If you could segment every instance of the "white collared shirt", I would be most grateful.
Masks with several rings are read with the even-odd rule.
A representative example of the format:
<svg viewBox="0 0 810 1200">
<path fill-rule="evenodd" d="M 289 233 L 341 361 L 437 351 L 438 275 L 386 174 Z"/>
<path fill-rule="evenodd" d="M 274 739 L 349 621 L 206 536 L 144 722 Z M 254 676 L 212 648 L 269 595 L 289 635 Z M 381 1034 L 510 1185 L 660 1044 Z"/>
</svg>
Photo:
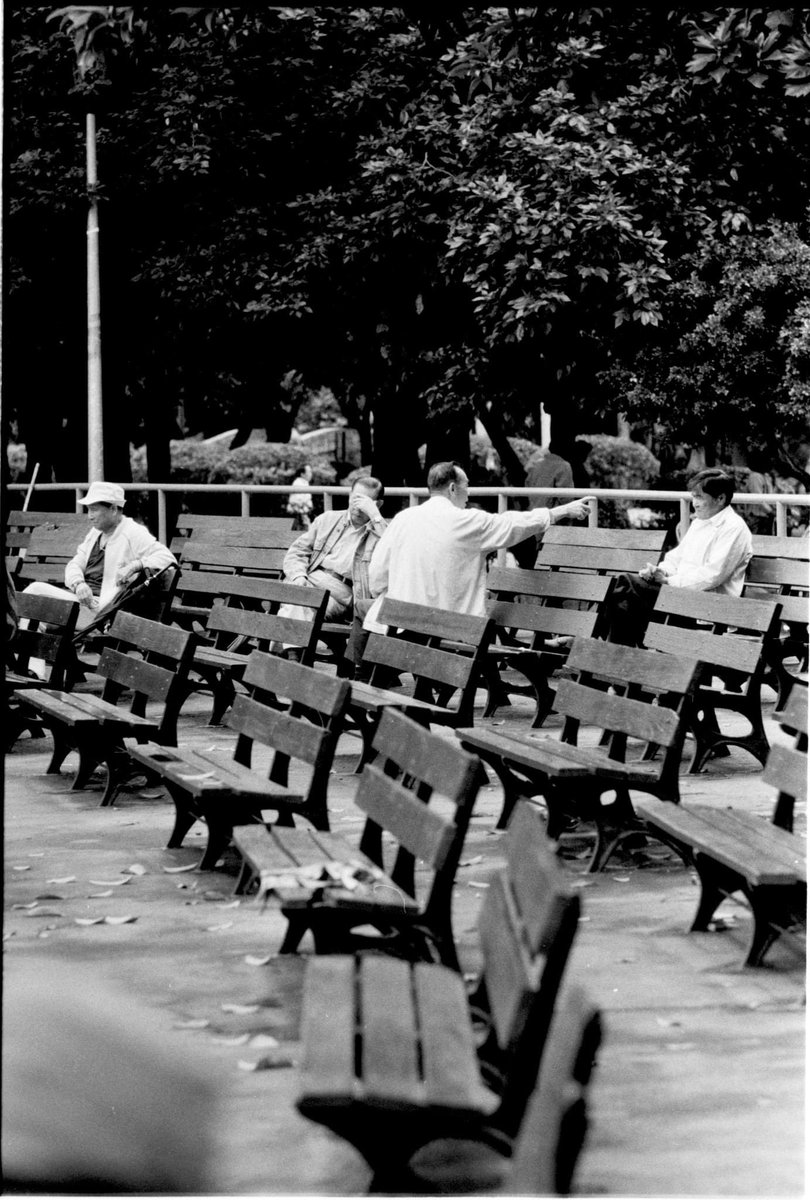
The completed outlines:
<svg viewBox="0 0 810 1200">
<path fill-rule="evenodd" d="M 396 599 L 470 615 L 484 615 L 486 607 L 486 557 L 492 551 L 513 545 L 531 535 L 543 532 L 550 524 L 548 509 L 540 508 L 527 511 L 491 514 L 479 509 L 455 507 L 446 495 L 434 495 L 420 505 L 403 510 L 394 517 L 374 550 L 369 571 L 371 593 L 377 597 L 384 593 Z M 366 628 L 374 628 L 381 601 L 374 604 L 364 624 Z"/>
<path fill-rule="evenodd" d="M 706 519 L 695 518 L 678 546 L 665 555 L 660 566 L 670 586 L 709 591 L 735 596 L 741 596 L 746 569 L 753 552 L 752 536 L 746 522 L 728 505 L 713 517 Z"/>
</svg>

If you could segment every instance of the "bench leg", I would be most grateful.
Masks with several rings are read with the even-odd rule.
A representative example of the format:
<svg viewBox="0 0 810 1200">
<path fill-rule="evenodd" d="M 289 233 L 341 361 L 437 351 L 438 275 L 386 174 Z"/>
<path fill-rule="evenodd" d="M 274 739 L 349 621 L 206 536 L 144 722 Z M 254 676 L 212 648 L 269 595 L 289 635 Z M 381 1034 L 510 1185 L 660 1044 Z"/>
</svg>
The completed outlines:
<svg viewBox="0 0 810 1200">
<path fill-rule="evenodd" d="M 695 858 L 695 866 L 701 883 L 701 894 L 696 913 L 689 931 L 698 932 L 708 931 L 709 925 L 719 905 L 732 893 L 740 890 L 741 882 L 739 876 L 731 872 L 724 870 L 721 866 L 698 854 Z"/>
<path fill-rule="evenodd" d="M 233 827 L 228 824 L 209 818 L 205 819 L 208 829 L 208 837 L 206 847 L 199 865 L 199 870 L 213 870 L 231 842 Z"/>
<path fill-rule="evenodd" d="M 644 826 L 637 817 L 632 806 L 629 793 L 626 788 L 616 788 L 616 800 L 611 805 L 602 805 L 598 795 L 594 806 L 594 812 L 596 831 L 596 844 L 593 856 L 588 867 L 589 873 L 595 873 L 604 869 L 615 850 L 624 839 L 632 835 L 643 843 Z"/>
<path fill-rule="evenodd" d="M 792 889 L 763 886 L 746 893 L 754 915 L 754 926 L 751 944 L 744 965 L 751 967 L 761 966 L 766 953 L 788 927 L 803 917 L 805 896 L 803 888 L 801 897 Z"/>
<path fill-rule="evenodd" d="M 512 706 L 508 691 L 503 683 L 497 663 L 489 659 L 484 663 L 483 674 L 483 681 L 487 693 L 483 717 L 487 719 L 494 715 L 498 708 L 502 706 Z"/>
<path fill-rule="evenodd" d="M 133 776 L 133 762 L 122 746 L 114 748 L 106 757 L 105 761 L 107 768 L 107 783 L 101 801 L 101 807 L 111 807 L 114 803 L 127 778 Z"/>
<path fill-rule="evenodd" d="M 185 835 L 194 824 L 197 818 L 191 807 L 189 795 L 167 781 L 165 785 L 175 805 L 175 821 L 173 830 L 167 843 L 167 848 L 178 848 L 182 846 Z"/>
<path fill-rule="evenodd" d="M 287 917 L 288 924 L 278 954 L 291 954 L 297 952 L 301 942 L 311 925 L 308 909 L 294 909 L 282 908 L 282 914 Z"/>
<path fill-rule="evenodd" d="M 229 672 L 222 672 L 212 687 L 213 699 L 212 712 L 208 723 L 211 727 L 220 725 L 226 712 L 232 706 L 235 696 L 235 688 Z"/>
<path fill-rule="evenodd" d="M 74 747 L 65 730 L 56 725 L 49 725 L 45 724 L 53 736 L 53 748 L 50 762 L 46 770 L 48 774 L 58 774 L 68 754 L 72 752 Z"/>
</svg>

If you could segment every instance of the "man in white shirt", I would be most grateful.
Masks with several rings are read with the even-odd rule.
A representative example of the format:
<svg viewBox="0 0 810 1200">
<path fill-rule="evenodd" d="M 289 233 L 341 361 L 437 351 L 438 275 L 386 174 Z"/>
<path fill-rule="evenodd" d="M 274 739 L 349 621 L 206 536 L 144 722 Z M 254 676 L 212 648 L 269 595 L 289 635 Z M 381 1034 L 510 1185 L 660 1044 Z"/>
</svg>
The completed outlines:
<svg viewBox="0 0 810 1200">
<path fill-rule="evenodd" d="M 649 564 L 637 575 L 618 576 L 611 603 L 609 641 L 640 646 L 649 616 L 662 585 L 740 596 L 747 567 L 753 552 L 752 535 L 744 520 L 729 506 L 734 493 L 733 479 L 722 470 L 710 468 L 697 473 L 689 482 L 694 518 L 682 541 L 657 564 Z"/>
<path fill-rule="evenodd" d="M 369 568 L 369 582 L 372 595 L 377 597 L 366 618 L 365 629 L 379 628 L 376 619 L 384 594 L 400 600 L 471 615 L 484 615 L 486 608 L 486 558 L 493 551 L 511 546 L 546 529 L 564 516 L 582 520 L 589 514 L 589 499 L 580 499 L 555 507 L 495 514 L 467 508 L 468 480 L 462 468 L 453 462 L 434 463 L 428 474 L 429 499 L 423 504 L 403 510 L 394 517 L 375 548 Z"/>
</svg>

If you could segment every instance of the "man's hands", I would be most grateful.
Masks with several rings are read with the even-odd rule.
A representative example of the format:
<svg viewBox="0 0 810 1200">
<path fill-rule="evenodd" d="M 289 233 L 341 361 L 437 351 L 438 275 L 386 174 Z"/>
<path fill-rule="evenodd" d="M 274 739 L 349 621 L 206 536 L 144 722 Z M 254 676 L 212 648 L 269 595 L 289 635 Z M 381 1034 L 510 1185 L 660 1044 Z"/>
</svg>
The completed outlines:
<svg viewBox="0 0 810 1200">
<path fill-rule="evenodd" d="M 85 582 L 81 582 L 75 589 L 75 594 L 80 604 L 91 609 L 98 608 L 98 602 L 93 593 L 89 585 Z"/>
<path fill-rule="evenodd" d="M 651 563 L 647 563 L 639 572 L 639 577 L 644 580 L 649 582 L 664 583 L 667 577 L 660 567 Z"/>
<path fill-rule="evenodd" d="M 358 490 L 351 496 L 350 501 L 349 508 L 351 516 L 356 519 L 362 516 L 367 520 L 374 520 L 379 519 L 380 514 L 376 503 L 366 494 Z"/>
<path fill-rule="evenodd" d="M 594 497 L 584 497 L 556 507 L 552 510 L 556 518 L 563 517 L 569 517 L 575 520 L 582 520 L 587 518 L 590 512 L 590 504 Z"/>
</svg>

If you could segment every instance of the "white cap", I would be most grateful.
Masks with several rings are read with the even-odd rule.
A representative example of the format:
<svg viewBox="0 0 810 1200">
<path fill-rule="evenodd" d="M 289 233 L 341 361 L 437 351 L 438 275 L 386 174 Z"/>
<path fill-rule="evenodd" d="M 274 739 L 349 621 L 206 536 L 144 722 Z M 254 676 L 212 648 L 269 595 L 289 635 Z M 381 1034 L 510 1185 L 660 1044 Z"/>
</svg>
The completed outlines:
<svg viewBox="0 0 810 1200">
<path fill-rule="evenodd" d="M 83 505 L 90 505 L 100 503 L 113 505 L 119 508 L 123 508 L 125 501 L 125 494 L 123 488 L 115 484 L 99 481 L 91 484 L 85 497 L 78 502 Z"/>
</svg>

